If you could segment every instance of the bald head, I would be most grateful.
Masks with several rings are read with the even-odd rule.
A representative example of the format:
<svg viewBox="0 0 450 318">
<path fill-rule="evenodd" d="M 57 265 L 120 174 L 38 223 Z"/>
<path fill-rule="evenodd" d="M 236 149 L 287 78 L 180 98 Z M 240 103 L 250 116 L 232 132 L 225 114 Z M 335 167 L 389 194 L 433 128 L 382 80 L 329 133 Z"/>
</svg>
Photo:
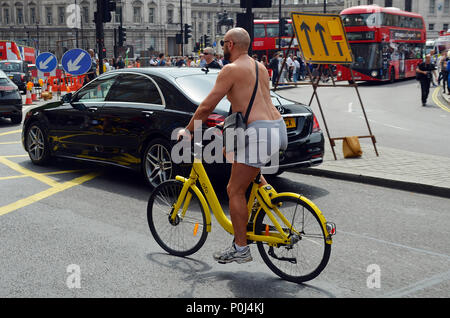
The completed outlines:
<svg viewBox="0 0 450 318">
<path fill-rule="evenodd" d="M 225 37 L 229 40 L 231 40 L 235 45 L 236 46 L 243 50 L 248 50 L 248 49 L 250 45 L 250 37 L 248 33 L 245 29 L 237 27 L 238 28 L 235 28 L 231 29 L 227 32 Z"/>
</svg>

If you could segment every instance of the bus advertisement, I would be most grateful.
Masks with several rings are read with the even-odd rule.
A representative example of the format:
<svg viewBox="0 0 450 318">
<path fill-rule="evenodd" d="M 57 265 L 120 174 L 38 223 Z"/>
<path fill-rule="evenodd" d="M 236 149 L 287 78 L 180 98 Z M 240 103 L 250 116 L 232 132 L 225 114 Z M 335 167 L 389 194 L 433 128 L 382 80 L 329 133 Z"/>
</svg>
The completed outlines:
<svg viewBox="0 0 450 318">
<path fill-rule="evenodd" d="M 337 65 L 337 80 L 378 81 L 389 81 L 393 82 L 398 79 L 415 77 L 417 65 L 421 63 L 425 52 L 426 36 L 426 29 L 423 17 L 417 13 L 408 12 L 395 8 L 386 8 L 375 5 L 368 5 L 348 8 L 342 11 L 341 15 L 353 55 L 354 61 L 350 67 L 353 71 L 353 78 L 348 66 Z"/>
<path fill-rule="evenodd" d="M 13 41 L 0 41 L 0 60 L 23 60 L 28 62 L 31 64 L 35 64 L 36 55 L 36 51 L 34 48 L 20 45 Z"/>
</svg>

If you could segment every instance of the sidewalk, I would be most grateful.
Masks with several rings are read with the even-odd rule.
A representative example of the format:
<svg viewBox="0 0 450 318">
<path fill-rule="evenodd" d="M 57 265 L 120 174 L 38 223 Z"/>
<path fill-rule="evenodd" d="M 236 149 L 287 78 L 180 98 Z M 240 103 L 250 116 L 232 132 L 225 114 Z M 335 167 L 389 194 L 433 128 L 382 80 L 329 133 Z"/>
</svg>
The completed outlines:
<svg viewBox="0 0 450 318">
<path fill-rule="evenodd" d="M 384 147 L 377 145 L 379 156 L 377 158 L 374 148 L 372 144 L 361 143 L 363 154 L 361 158 L 349 159 L 344 159 L 342 151 L 342 143 L 336 142 L 335 152 L 338 160 L 334 159 L 331 148 L 327 143 L 326 152 L 323 164 L 316 167 L 298 170 L 302 173 L 333 178 L 376 185 L 386 187 L 439 196 L 450 198 L 450 158 L 424 154 Z"/>
</svg>

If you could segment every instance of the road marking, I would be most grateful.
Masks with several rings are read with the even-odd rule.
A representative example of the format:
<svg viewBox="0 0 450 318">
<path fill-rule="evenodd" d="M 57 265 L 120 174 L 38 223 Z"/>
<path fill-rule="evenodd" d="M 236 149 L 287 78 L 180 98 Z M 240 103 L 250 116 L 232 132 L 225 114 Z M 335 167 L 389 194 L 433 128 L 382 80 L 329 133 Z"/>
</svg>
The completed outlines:
<svg viewBox="0 0 450 318">
<path fill-rule="evenodd" d="M 21 130 L 13 130 L 15 131 L 3 132 L 5 133 L 0 133 L 0 136 L 4 136 L 6 135 L 18 133 L 23 131 Z"/>
<path fill-rule="evenodd" d="M 2 216 L 19 209 L 32 204 L 41 200 L 49 197 L 53 195 L 89 181 L 100 175 L 101 173 L 95 172 L 74 179 L 63 183 L 56 183 L 56 185 L 48 189 L 15 202 L 2 207 L 0 207 L 0 216 Z"/>
<path fill-rule="evenodd" d="M 437 87 L 433 92 L 432 97 L 433 100 L 437 106 L 438 106 L 445 111 L 450 112 L 450 108 L 447 107 L 439 100 L 438 95 L 441 89 L 442 89 L 441 87 Z"/>
<path fill-rule="evenodd" d="M 48 177 L 25 168 L 16 163 L 9 160 L 4 157 L 0 157 L 0 163 L 1 163 L 14 170 L 20 173 L 33 178 L 48 185 L 53 187 L 59 185 L 59 183 Z"/>
<path fill-rule="evenodd" d="M 428 288 L 446 281 L 450 280 L 450 271 L 444 273 L 438 274 L 431 277 L 415 283 L 400 289 L 391 292 L 381 297 L 383 298 L 397 298 L 406 296 L 418 291 Z"/>
<path fill-rule="evenodd" d="M 42 173 L 42 175 L 55 175 L 72 173 L 76 173 L 86 171 L 84 170 L 67 170 L 63 171 L 58 171 L 54 172 Z M 28 175 L 15 175 L 17 176 L 0 177 L 0 181 L 5 180 L 15 179 L 31 177 Z"/>
<path fill-rule="evenodd" d="M 21 142 L 16 141 L 14 142 L 0 142 L 0 145 L 5 145 L 16 144 L 20 144 Z"/>
<path fill-rule="evenodd" d="M 378 122 L 370 119 L 367 120 L 369 121 L 376 124 L 382 125 L 387 127 L 401 130 L 406 131 L 410 131 L 412 130 L 408 129 L 397 126 L 387 124 Z M 366 119 L 362 116 L 358 116 L 362 119 Z"/>
</svg>

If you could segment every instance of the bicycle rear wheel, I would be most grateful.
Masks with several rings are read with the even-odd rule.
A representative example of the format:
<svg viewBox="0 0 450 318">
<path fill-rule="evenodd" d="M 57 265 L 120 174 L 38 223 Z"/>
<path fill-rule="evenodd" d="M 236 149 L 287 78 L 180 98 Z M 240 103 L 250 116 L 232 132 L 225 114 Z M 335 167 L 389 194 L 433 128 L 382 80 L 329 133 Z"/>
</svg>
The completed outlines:
<svg viewBox="0 0 450 318">
<path fill-rule="evenodd" d="M 171 217 L 174 205 L 177 201 L 183 187 L 183 183 L 175 180 L 169 180 L 158 185 L 152 193 L 149 199 L 147 210 L 147 217 L 150 230 L 157 243 L 166 251 L 172 255 L 181 256 L 188 256 L 198 251 L 203 245 L 207 237 L 207 231 L 205 213 L 198 197 L 191 189 L 189 189 L 178 212 L 174 221 Z M 189 202 L 185 213 L 183 213 L 183 208 L 187 198 Z"/>
<path fill-rule="evenodd" d="M 280 245 L 276 247 L 270 246 L 264 242 L 257 242 L 257 246 L 262 258 L 268 267 L 276 274 L 285 280 L 297 283 L 305 282 L 313 279 L 321 273 L 328 263 L 331 251 L 331 245 L 326 243 L 326 239 L 327 235 L 324 231 L 320 219 L 311 207 L 306 203 L 300 199 L 288 196 L 277 197 L 273 202 L 278 204 L 277 207 L 286 218 L 292 224 L 292 229 L 287 227 L 279 218 L 278 222 L 294 243 L 290 245 Z M 270 219 L 262 209 L 255 220 L 255 234 L 264 235 L 268 232 L 278 233 Z M 294 233 L 293 228 L 298 234 Z"/>
</svg>

